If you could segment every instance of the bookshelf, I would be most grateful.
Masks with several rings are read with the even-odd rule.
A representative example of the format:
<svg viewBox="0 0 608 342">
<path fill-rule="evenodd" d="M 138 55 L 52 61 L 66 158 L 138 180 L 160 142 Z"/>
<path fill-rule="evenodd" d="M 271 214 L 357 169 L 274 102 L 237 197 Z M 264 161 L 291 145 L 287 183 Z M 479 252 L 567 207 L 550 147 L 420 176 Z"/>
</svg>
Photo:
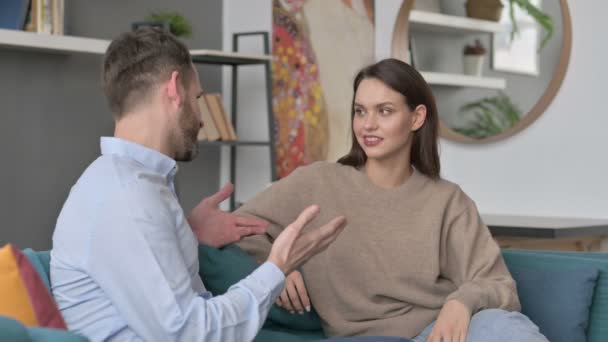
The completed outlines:
<svg viewBox="0 0 608 342">
<path fill-rule="evenodd" d="M 67 53 L 77 53 L 96 54 L 103 55 L 105 52 L 110 42 L 106 40 L 73 36 L 54 35 L 6 29 L 0 29 L 0 47 L 24 50 L 31 50 L 44 52 Z"/>
<path fill-rule="evenodd" d="M 274 116 L 272 106 L 272 87 L 271 68 L 272 56 L 270 55 L 269 36 L 269 32 L 257 31 L 255 32 L 246 32 L 233 34 L 232 52 L 208 50 L 191 50 L 192 58 L 194 63 L 203 64 L 207 64 L 231 67 L 231 106 L 230 118 L 234 127 L 236 128 L 239 110 L 237 105 L 238 77 L 239 67 L 256 65 L 264 68 L 265 72 L 266 102 L 267 110 L 266 112 L 268 124 L 268 140 L 262 141 L 244 141 L 240 140 L 216 141 L 199 141 L 200 146 L 228 146 L 230 149 L 230 174 L 229 178 L 231 183 L 237 188 L 236 176 L 236 168 L 238 147 L 249 146 L 264 148 L 268 149 L 270 157 L 270 177 L 271 181 L 277 180 L 275 160 L 274 137 Z M 243 54 L 238 52 L 238 46 L 239 38 L 248 36 L 259 36 L 263 39 L 264 55 L 253 55 Z M 235 210 L 235 192 L 230 199 L 230 210 Z"/>
<path fill-rule="evenodd" d="M 206 140 L 208 141 L 199 141 L 199 144 L 205 146 L 222 146 L 226 145 L 231 146 L 269 146 L 271 142 L 267 141 L 242 141 L 238 140 L 228 141 L 210 141 Z"/>
</svg>

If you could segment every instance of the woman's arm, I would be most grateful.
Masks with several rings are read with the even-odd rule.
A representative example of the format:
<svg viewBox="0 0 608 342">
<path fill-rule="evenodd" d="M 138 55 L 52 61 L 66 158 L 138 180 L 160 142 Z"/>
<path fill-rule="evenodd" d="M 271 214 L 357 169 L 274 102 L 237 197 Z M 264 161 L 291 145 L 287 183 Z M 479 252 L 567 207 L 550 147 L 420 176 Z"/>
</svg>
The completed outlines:
<svg viewBox="0 0 608 342">
<path fill-rule="evenodd" d="M 471 314 L 483 309 L 494 308 L 517 311 L 521 309 L 515 283 L 510 274 L 503 259 L 498 246 L 492 237 L 486 225 L 482 221 L 474 203 L 460 189 L 452 200 L 463 205 L 454 203 L 453 208 L 458 208 L 453 216 L 447 215 L 444 229 L 442 236 L 440 256 L 441 262 L 442 276 L 454 282 L 458 289 L 447 297 L 446 302 L 453 299 L 460 301 L 469 309 Z"/>
<path fill-rule="evenodd" d="M 445 224 L 442 230 L 440 249 L 441 275 L 454 282 L 458 289 L 447 297 L 426 342 L 453 341 L 466 342 L 471 316 L 481 309 L 498 308 L 509 310 L 520 310 L 520 304 L 517 296 L 515 284 L 507 269 L 498 247 L 487 228 L 480 218 L 475 205 L 459 188 L 444 214 L 444 220 Z"/>
<path fill-rule="evenodd" d="M 276 182 L 247 202 L 234 213 L 240 216 L 253 217 L 263 219 L 270 223 L 265 234 L 251 236 L 243 239 L 237 245 L 251 255 L 255 257 L 258 262 L 262 262 L 266 260 L 270 251 L 272 243 L 285 227 L 294 220 L 305 207 L 315 203 L 310 203 L 311 197 L 311 191 L 310 186 L 312 182 L 307 182 L 311 166 L 297 168 L 291 175 Z"/>
</svg>

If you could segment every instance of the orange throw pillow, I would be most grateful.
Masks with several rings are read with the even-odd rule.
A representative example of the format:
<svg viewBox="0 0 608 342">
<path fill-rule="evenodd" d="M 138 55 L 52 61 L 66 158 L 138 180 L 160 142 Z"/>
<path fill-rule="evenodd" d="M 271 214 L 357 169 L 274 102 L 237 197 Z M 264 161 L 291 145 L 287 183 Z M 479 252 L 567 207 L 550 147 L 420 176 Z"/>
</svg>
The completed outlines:
<svg viewBox="0 0 608 342">
<path fill-rule="evenodd" d="M 53 328 L 67 330 L 66 325 L 51 295 L 38 274 L 27 258 L 21 251 L 10 244 L 0 248 L 0 315 L 7 316 L 15 319 L 27 326 Z"/>
</svg>

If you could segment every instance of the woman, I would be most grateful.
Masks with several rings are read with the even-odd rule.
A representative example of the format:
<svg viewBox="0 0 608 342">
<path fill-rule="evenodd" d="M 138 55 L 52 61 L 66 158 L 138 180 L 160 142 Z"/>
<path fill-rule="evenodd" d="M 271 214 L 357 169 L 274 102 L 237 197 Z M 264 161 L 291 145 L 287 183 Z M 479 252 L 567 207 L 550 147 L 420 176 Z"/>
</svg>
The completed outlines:
<svg viewBox="0 0 608 342">
<path fill-rule="evenodd" d="M 298 272 L 290 274 L 279 304 L 292 311 L 302 312 L 312 302 L 322 320 L 325 332 L 330 336 L 380 335 L 412 338 L 416 341 L 546 341 L 536 326 L 518 311 L 520 307 L 515 285 L 505 265 L 498 247 L 480 218 L 474 202 L 456 185 L 441 179 L 437 142 L 438 116 L 432 92 L 420 74 L 407 64 L 394 59 L 387 59 L 362 69 L 355 78 L 352 108 L 352 146 L 350 152 L 336 163 L 319 162 L 298 169 L 244 205 L 238 212 L 267 219 L 272 224 L 266 235 L 247 238 L 238 245 L 262 261 L 267 257 L 273 239 L 307 205 L 314 203 L 322 208 L 317 223 L 338 215 L 346 215 L 348 222 L 347 227 L 327 251 L 313 258 Z"/>
</svg>

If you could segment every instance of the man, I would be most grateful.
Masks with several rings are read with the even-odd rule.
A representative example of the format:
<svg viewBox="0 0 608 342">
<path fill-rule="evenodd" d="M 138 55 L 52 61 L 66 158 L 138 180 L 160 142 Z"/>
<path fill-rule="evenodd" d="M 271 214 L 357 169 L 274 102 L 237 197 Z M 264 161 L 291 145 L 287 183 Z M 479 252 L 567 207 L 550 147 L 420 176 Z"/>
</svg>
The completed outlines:
<svg viewBox="0 0 608 342">
<path fill-rule="evenodd" d="M 106 53 L 103 68 L 103 87 L 116 123 L 114 137 L 101 138 L 101 156 L 90 165 L 73 187 L 57 221 L 51 255 L 51 273 L 52 291 L 69 328 L 95 341 L 248 341 L 254 338 L 284 286 L 284 277 L 310 257 L 327 247 L 344 227 L 345 219 L 339 216 L 322 227 L 301 235 L 302 227 L 316 216 L 319 207 L 309 206 L 277 239 L 267 261 L 245 279 L 236 284 L 223 296 L 213 297 L 206 290 L 198 274 L 198 242 L 219 247 L 240 240 L 244 235 L 264 233 L 265 223 L 219 211 L 216 206 L 232 192 L 230 185 L 200 203 L 186 219 L 174 191 L 174 178 L 177 171 L 176 161 L 190 161 L 197 155 L 197 133 L 202 125 L 197 100 L 202 93 L 197 72 L 186 47 L 174 37 L 160 30 L 147 28 L 124 34 L 111 43 Z"/>
</svg>

